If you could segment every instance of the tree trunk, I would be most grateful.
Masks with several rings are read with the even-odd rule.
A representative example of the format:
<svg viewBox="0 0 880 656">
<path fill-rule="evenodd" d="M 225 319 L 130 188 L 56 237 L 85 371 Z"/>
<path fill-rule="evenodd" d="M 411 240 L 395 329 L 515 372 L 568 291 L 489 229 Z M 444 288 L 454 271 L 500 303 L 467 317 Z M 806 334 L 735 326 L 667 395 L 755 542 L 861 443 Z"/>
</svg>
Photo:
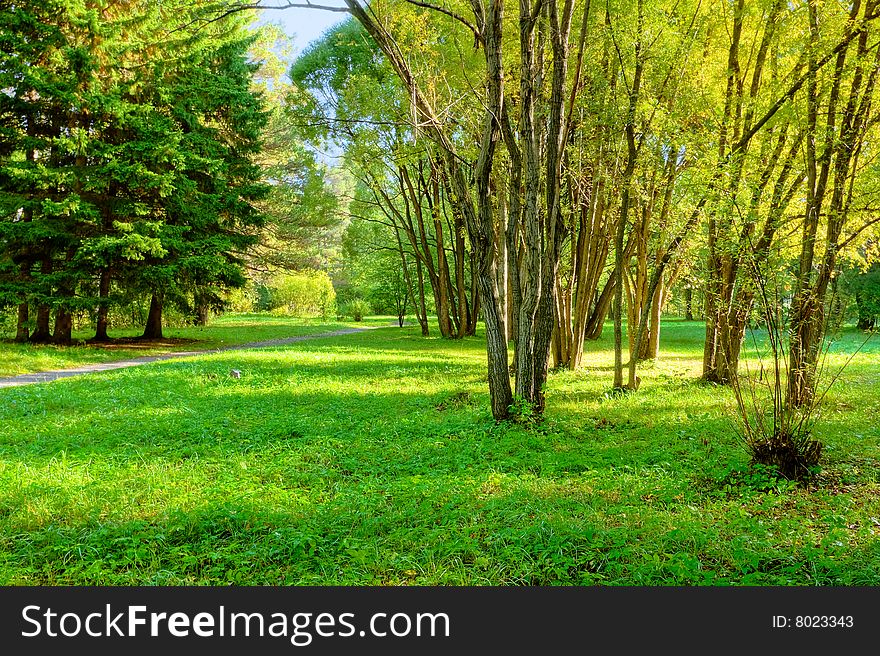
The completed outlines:
<svg viewBox="0 0 880 656">
<path fill-rule="evenodd" d="M 752 197 L 751 206 L 745 214 L 745 223 L 737 238 L 731 218 L 736 212 L 732 207 L 721 207 L 717 217 L 714 212 L 709 221 L 709 245 L 708 281 L 706 289 L 706 339 L 704 347 L 703 379 L 727 385 L 737 374 L 740 351 L 753 301 L 751 284 L 742 274 L 745 264 L 750 261 L 758 267 L 767 260 L 776 226 L 775 219 L 781 216 L 780 204 L 793 159 L 799 155 L 800 136 L 793 144 L 788 157 L 783 160 L 782 155 L 787 136 L 787 124 L 783 124 L 767 131 L 778 131 L 778 142 L 751 191 Z M 764 24 L 762 38 L 756 54 L 750 56 L 749 63 L 754 62 L 750 86 L 746 95 L 739 57 L 740 38 L 743 32 L 744 2 L 739 0 L 734 9 L 732 37 L 728 57 L 728 80 L 719 140 L 718 167 L 711 188 L 723 169 L 730 169 L 726 198 L 736 199 L 744 169 L 743 164 L 751 140 L 757 131 L 776 110 L 774 109 L 757 122 L 753 121 L 766 60 L 779 18 L 785 5 L 784 0 L 776 0 L 771 7 Z M 755 218 L 763 192 L 780 160 L 784 162 L 778 179 L 765 226 L 764 233 L 756 248 L 752 240 Z"/>
<path fill-rule="evenodd" d="M 561 278 L 557 275 L 553 291 L 553 299 L 555 308 L 552 344 L 553 367 L 574 368 L 574 336 L 572 328 L 572 296 L 569 290 L 564 289 Z"/>
<path fill-rule="evenodd" d="M 20 343 L 27 342 L 29 337 L 29 329 L 28 325 L 29 315 L 29 306 L 26 301 L 19 304 L 17 316 L 17 324 L 15 342 Z"/>
<path fill-rule="evenodd" d="M 163 339 L 162 322 L 162 318 L 163 302 L 161 296 L 156 293 L 152 293 L 148 316 L 142 338 L 145 339 Z"/>
<path fill-rule="evenodd" d="M 807 204 L 797 282 L 792 308 L 789 372 L 787 403 L 789 407 L 808 406 L 815 400 L 818 360 L 827 324 L 826 309 L 828 289 L 837 265 L 837 257 L 852 195 L 851 177 L 858 168 L 862 142 L 869 119 L 869 110 L 880 64 L 880 53 L 876 54 L 870 73 L 865 79 L 869 38 L 867 25 L 863 23 L 851 33 L 859 36 L 848 100 L 842 112 L 836 109 L 847 60 L 848 48 L 841 49 L 838 54 L 827 100 L 819 102 L 816 74 L 811 75 L 808 84 L 808 136 L 814 138 L 821 133 L 815 122 L 820 107 L 827 107 L 826 125 L 820 130 L 825 132 L 825 152 L 818 158 L 812 138 L 808 143 L 807 155 L 808 187 Z M 824 243 L 818 266 L 814 266 L 816 239 L 819 217 L 825 217 Z M 811 3 L 810 23 L 812 43 L 819 43 L 819 21 Z M 833 183 L 830 201 L 824 214 L 822 210 L 829 174 L 832 170 Z M 855 2 L 850 5 L 850 27 L 854 26 L 861 3 Z M 864 19 L 876 10 L 876 3 L 868 2 L 864 8 Z"/>
<path fill-rule="evenodd" d="M 64 345 L 68 345 L 72 343 L 72 316 L 69 310 L 63 306 L 59 306 L 56 310 L 54 331 L 52 340 L 55 344 Z"/>
<path fill-rule="evenodd" d="M 732 320 L 731 313 L 724 309 L 714 308 L 715 313 L 711 318 L 707 318 L 707 341 L 704 347 L 703 379 L 709 382 L 724 385 L 729 384 L 738 371 L 739 352 L 744 335 L 745 325 Z"/>
<path fill-rule="evenodd" d="M 424 286 L 424 279 L 421 261 L 416 257 L 416 264 L 419 300 L 417 308 L 417 317 L 421 330 L 421 335 L 425 337 L 429 336 L 429 325 L 427 315 L 426 300 Z"/>
<path fill-rule="evenodd" d="M 482 304 L 482 308 L 486 332 L 488 367 L 488 378 L 491 401 L 492 415 L 497 419 L 508 419 L 513 400 L 508 363 L 507 343 L 502 321 L 498 311 L 497 297 L 494 282 L 488 276 L 480 275 L 481 297 L 485 299 Z"/>
<path fill-rule="evenodd" d="M 632 87 L 628 92 L 629 99 L 625 132 L 627 148 L 627 159 L 621 182 L 622 191 L 619 216 L 615 239 L 615 262 L 614 277 L 615 281 L 614 304 L 614 371 L 613 386 L 616 390 L 623 388 L 623 361 L 622 352 L 623 346 L 622 323 L 624 295 L 624 239 L 631 202 L 633 178 L 638 152 L 635 133 L 636 108 L 639 98 L 643 67 L 641 40 L 642 36 L 644 0 L 638 0 L 638 21 L 639 33 L 635 46 L 635 64 Z M 630 335 L 637 328 L 631 325 L 627 328 Z M 630 353 L 630 359 L 637 359 L 637 353 Z"/>
<path fill-rule="evenodd" d="M 730 257 L 721 246 L 729 229 L 731 208 L 715 207 L 710 215 L 708 223 L 708 251 L 706 295 L 706 332 L 704 344 L 703 379 L 709 382 L 726 383 L 730 380 L 726 367 L 726 359 L 721 351 L 722 335 L 725 331 L 725 319 L 731 299 L 732 286 L 728 278 Z M 744 90 L 742 81 L 739 52 L 744 16 L 744 0 L 738 0 L 734 6 L 730 47 L 728 51 L 727 78 L 724 108 L 720 127 L 718 153 L 719 166 L 727 166 L 729 157 L 728 146 L 737 133 L 742 107 Z M 734 197 L 738 187 L 738 177 L 731 174 L 728 189 L 729 196 Z"/>
<path fill-rule="evenodd" d="M 626 286 L 627 310 L 627 324 L 630 328 L 627 332 L 629 344 L 629 352 L 638 360 L 643 360 L 647 358 L 648 349 L 646 340 L 641 341 L 637 349 L 636 342 L 636 327 L 640 326 L 646 316 L 648 301 L 648 247 L 651 208 L 643 207 L 641 212 L 637 214 L 632 230 L 632 238 L 636 244 L 635 253 L 635 269 L 634 274 L 628 266 L 624 268 Z M 653 192 L 648 195 L 653 196 Z"/>
<path fill-rule="evenodd" d="M 819 141 L 821 133 L 818 123 L 820 104 L 818 77 L 815 70 L 816 53 L 819 41 L 819 19 L 815 3 L 808 3 L 810 37 L 808 55 L 811 73 L 807 82 L 806 143 L 807 195 L 801 239 L 801 246 L 795 290 L 791 310 L 788 379 L 786 404 L 790 409 L 807 405 L 812 401 L 815 385 L 815 370 L 810 353 L 813 344 L 820 338 L 821 328 L 822 298 L 817 294 L 813 277 L 817 233 L 828 181 L 831 160 L 830 141 L 834 134 L 837 96 L 846 54 L 845 50 L 839 54 L 828 100 L 829 123 L 824 129 L 826 140 Z M 826 153 L 817 152 L 817 146 L 825 146 Z M 852 6 L 857 12 L 858 2 Z"/>
<path fill-rule="evenodd" d="M 30 328 L 28 324 L 29 318 L 29 305 L 26 291 L 22 295 L 21 303 L 18 306 L 15 343 L 23 343 L 28 341 L 30 334 Z M 30 280 L 30 263 L 26 262 L 21 264 L 20 269 L 20 278 L 23 284 L 27 284 Z"/>
<path fill-rule="evenodd" d="M 468 324 L 465 332 L 465 336 L 475 336 L 481 309 L 481 296 L 479 292 L 479 282 L 476 273 L 476 266 L 475 259 L 472 254 L 471 261 L 472 271 L 471 289 L 472 309 L 468 314 Z M 495 289 L 499 296 L 499 307 L 498 312 L 501 323 L 501 331 L 507 340 L 506 317 L 503 307 L 500 303 L 500 292 L 496 283 Z"/>
<path fill-rule="evenodd" d="M 99 283 L 99 302 L 95 337 L 90 341 L 99 342 L 105 342 L 109 341 L 108 330 L 109 298 L 111 276 L 109 268 L 104 268 L 101 273 Z"/>
<path fill-rule="evenodd" d="M 462 169 L 451 150 L 447 152 L 447 164 L 455 167 L 453 181 L 460 207 L 466 212 L 465 220 L 474 252 L 474 262 L 479 282 L 479 294 L 486 330 L 489 385 L 493 416 L 497 419 L 509 419 L 513 398 L 509 375 L 507 345 L 503 319 L 500 315 L 499 296 L 497 292 L 497 251 L 494 247 L 494 219 L 491 198 L 491 174 L 500 128 L 499 120 L 503 103 L 502 35 L 503 7 L 501 0 L 493 0 L 488 4 L 485 28 L 485 52 L 488 76 L 488 102 L 480 148 L 474 172 L 477 202 L 476 213 L 470 201 L 471 195 Z"/>
<path fill-rule="evenodd" d="M 432 157 L 429 163 L 429 175 L 425 178 L 423 161 L 418 162 L 415 185 L 407 166 L 398 166 L 398 184 L 404 203 L 404 211 L 400 213 L 395 202 L 382 189 L 381 184 L 374 184 L 372 188 L 377 201 L 395 225 L 399 222 L 410 243 L 415 256 L 420 276 L 424 265 L 434 298 L 436 315 L 441 336 L 448 339 L 454 336 L 450 310 L 448 272 L 444 241 L 443 228 L 440 215 L 441 209 L 440 183 L 443 164 Z M 434 228 L 435 250 L 430 246 L 422 204 L 427 204 Z M 424 337 L 428 334 L 427 313 L 425 309 L 420 320 Z M 420 277 L 419 295 L 424 300 L 424 279 Z"/>
<path fill-rule="evenodd" d="M 455 296 L 457 300 L 457 318 L 458 332 L 457 337 L 462 337 L 469 334 L 470 325 L 465 276 L 465 258 L 466 254 L 463 222 L 461 217 L 456 212 L 454 219 L 453 251 L 455 263 Z M 503 321 L 503 313 L 501 316 Z"/>
<path fill-rule="evenodd" d="M 37 314 L 35 328 L 30 337 L 30 343 L 47 343 L 51 341 L 50 319 L 51 311 L 50 306 L 44 302 L 40 302 L 37 307 Z M 52 274 L 53 268 L 53 262 L 50 256 L 46 255 L 42 260 L 40 269 L 41 277 L 44 279 Z M 44 289 L 42 293 L 49 296 L 50 290 Z M 42 280 L 40 285 L 47 285 Z"/>
<path fill-rule="evenodd" d="M 30 329 L 28 324 L 29 318 L 29 307 L 27 291 L 23 291 L 21 297 L 21 301 L 18 306 L 15 342 L 19 343 L 23 343 L 28 341 L 30 334 Z M 26 261 L 20 265 L 19 274 L 19 278 L 23 285 L 28 285 L 31 277 L 30 273 L 31 263 Z M 25 217 L 26 221 L 30 220 L 30 212 L 26 212 Z"/>
<path fill-rule="evenodd" d="M 573 325 L 572 367 L 576 369 L 580 366 L 583 354 L 585 339 L 595 340 L 601 336 L 602 328 L 610 307 L 613 288 L 613 275 L 609 279 L 600 294 L 598 290 L 610 250 L 611 236 L 605 214 L 606 200 L 604 179 L 593 182 L 587 208 L 582 210 L 579 225 L 576 253 L 577 260 L 575 301 L 572 321 Z"/>
<path fill-rule="evenodd" d="M 539 415 L 543 413 L 545 404 L 544 386 L 548 372 L 548 359 L 553 331 L 553 277 L 544 278 L 533 316 L 528 314 L 525 302 L 521 310 L 519 323 L 520 331 L 518 342 L 519 354 L 516 376 L 516 396 L 528 402 L 534 412 Z"/>
<path fill-rule="evenodd" d="M 615 281 L 613 313 L 614 325 L 614 369 L 613 388 L 618 389 L 623 388 L 623 331 L 622 324 L 624 295 L 624 238 L 630 202 L 631 184 L 636 155 L 632 123 L 627 128 L 630 151 L 622 183 L 623 187 L 620 214 L 617 227 L 615 241 L 615 262 L 614 277 Z M 635 327 L 630 325 L 629 329 L 630 333 Z M 637 357 L 634 353 L 630 357 Z"/>
<path fill-rule="evenodd" d="M 661 317 L 663 307 L 665 300 L 666 292 L 661 284 L 657 289 L 651 307 L 648 345 L 647 349 L 646 358 L 654 360 L 658 358 L 659 354 L 660 339 Z"/>
<path fill-rule="evenodd" d="M 663 292 L 663 278 L 665 269 L 696 225 L 705 202 L 705 196 L 693 210 L 688 220 L 677 235 L 672 240 L 661 257 L 659 257 L 648 286 L 647 301 L 649 306 L 645 310 L 644 316 L 638 327 L 629 327 L 636 332 L 635 351 L 638 352 L 647 332 L 649 315 L 653 314 L 652 310 L 656 298 L 658 302 L 658 308 L 662 309 Z M 637 358 L 631 354 L 629 366 L 629 387 L 636 390 L 640 381 L 636 374 Z M 659 311 L 657 317 L 657 328 L 659 340 Z M 658 288 L 661 292 L 658 298 Z M 674 273 L 670 278 L 674 279 Z"/>
<path fill-rule="evenodd" d="M 457 336 L 453 321 L 454 315 L 450 293 L 452 287 L 448 263 L 445 250 L 441 212 L 441 205 L 439 171 L 439 167 L 433 166 L 431 177 L 431 190 L 429 196 L 432 200 L 430 207 L 435 231 L 437 264 L 437 278 L 434 291 L 439 330 L 444 338 L 453 338 Z"/>
<path fill-rule="evenodd" d="M 506 340 L 510 342 L 510 330 L 509 321 L 510 311 L 509 307 L 510 303 L 509 264 L 509 259 L 507 254 L 508 244 L 506 233 L 509 218 L 507 203 L 502 194 L 497 194 L 498 202 L 498 220 L 496 224 L 495 241 L 498 257 L 498 278 L 497 285 L 499 293 L 499 308 Z M 472 274 L 471 288 L 475 287 Z"/>
<path fill-rule="evenodd" d="M 200 303 L 196 309 L 196 320 L 195 325 L 203 327 L 207 326 L 209 322 L 210 314 L 209 306 L 205 303 Z"/>
<path fill-rule="evenodd" d="M 519 355 L 518 341 L 519 331 L 519 313 L 522 296 L 520 280 L 520 225 L 522 212 L 520 191 L 522 172 L 522 168 L 518 150 L 512 136 L 508 136 L 508 148 L 510 152 L 511 162 L 509 176 L 507 223 L 505 232 L 507 280 L 508 286 L 506 296 L 507 300 L 506 309 L 507 313 L 505 322 L 508 340 L 513 340 L 514 353 L 511 365 L 514 373 L 517 369 L 517 363 Z"/>
<path fill-rule="evenodd" d="M 37 309 L 37 316 L 35 329 L 30 338 L 30 343 L 47 343 L 51 341 L 51 331 L 50 327 L 51 311 L 50 307 L 46 304 L 40 304 Z"/>
<path fill-rule="evenodd" d="M 208 325 L 210 318 L 210 293 L 199 287 L 194 290 L 193 300 L 194 310 L 193 325 L 203 327 Z"/>
<path fill-rule="evenodd" d="M 406 257 L 399 231 L 394 231 L 398 247 L 398 253 L 401 259 L 401 263 L 404 280 L 404 286 L 405 290 L 403 303 L 397 302 L 399 327 L 403 328 L 407 301 L 408 297 L 412 295 L 413 283 L 411 274 Z M 423 328 L 423 336 L 424 334 L 425 326 L 421 324 L 422 320 L 418 305 L 414 302 L 416 314 L 420 324 Z M 418 265 L 418 258 L 416 255 L 415 259 Z M 419 281 L 421 286 L 421 273 Z"/>
<path fill-rule="evenodd" d="M 211 294 L 202 287 L 197 287 L 193 293 L 193 304 L 195 311 L 195 316 L 193 316 L 193 325 L 198 326 L 207 326 L 211 318 Z"/>
<path fill-rule="evenodd" d="M 692 307 L 693 299 L 693 289 L 689 285 L 684 289 L 685 303 L 685 320 L 690 321 L 694 321 L 694 316 Z"/>
<path fill-rule="evenodd" d="M 55 308 L 56 320 L 52 341 L 57 344 L 67 345 L 72 342 L 72 316 L 71 309 L 67 303 L 75 294 L 75 284 L 69 271 L 70 263 L 75 258 L 75 249 L 71 247 L 66 251 L 64 273 L 60 279 L 56 295 L 61 301 Z"/>
<path fill-rule="evenodd" d="M 15 343 L 23 343 L 29 341 L 30 335 L 30 328 L 28 324 L 30 312 L 27 291 L 24 291 L 18 309 Z M 22 262 L 19 270 L 21 282 L 25 285 L 31 282 L 31 269 L 33 263 L 29 256 Z M 36 131 L 33 117 L 29 116 L 26 119 L 26 128 L 28 137 L 33 139 Z M 22 210 L 22 221 L 29 224 L 33 218 L 33 207 L 29 205 Z M 35 159 L 35 149 L 29 146 L 25 153 L 26 161 L 32 164 Z"/>
<path fill-rule="evenodd" d="M 448 172 L 449 188 L 455 209 L 463 213 L 474 255 L 474 262 L 479 283 L 480 301 L 486 328 L 489 391 L 493 416 L 498 420 L 509 418 L 513 398 L 509 377 L 507 347 L 497 290 L 497 254 L 494 248 L 494 221 L 490 185 L 490 180 L 499 133 L 499 125 L 503 104 L 502 29 L 504 4 L 499 0 L 493 0 L 485 6 L 482 35 L 487 69 L 487 100 L 478 156 L 472 172 L 466 174 L 453 144 L 427 97 L 423 94 L 407 61 L 388 33 L 363 6 L 354 0 L 346 0 L 346 5 L 351 13 L 364 27 L 385 54 L 411 96 L 414 113 L 420 117 L 424 129 L 439 146 Z M 476 194 L 469 188 L 468 177 L 475 181 Z"/>
<path fill-rule="evenodd" d="M 606 282 L 594 305 L 586 326 L 585 333 L 585 338 L 589 340 L 596 340 L 600 339 L 604 328 L 604 324 L 611 309 L 612 302 L 614 298 L 615 282 L 613 274 Z"/>
</svg>

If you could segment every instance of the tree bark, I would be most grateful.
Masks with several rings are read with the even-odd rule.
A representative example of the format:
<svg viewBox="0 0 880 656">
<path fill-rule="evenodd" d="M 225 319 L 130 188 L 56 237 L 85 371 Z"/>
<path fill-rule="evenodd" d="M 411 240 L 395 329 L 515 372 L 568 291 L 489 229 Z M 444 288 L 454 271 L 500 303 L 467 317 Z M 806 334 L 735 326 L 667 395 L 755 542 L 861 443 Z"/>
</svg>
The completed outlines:
<svg viewBox="0 0 880 656">
<path fill-rule="evenodd" d="M 109 341 L 108 330 L 109 298 L 111 279 L 111 274 L 109 268 L 105 268 L 101 271 L 99 283 L 99 302 L 95 335 L 91 341 L 100 342 L 105 342 Z"/>
<path fill-rule="evenodd" d="M 194 313 L 193 322 L 195 326 L 204 327 L 208 325 L 210 318 L 210 293 L 205 291 L 203 288 L 197 287 L 193 294 Z"/>
<path fill-rule="evenodd" d="M 17 315 L 17 323 L 15 341 L 17 343 L 23 343 L 28 341 L 29 337 L 29 328 L 28 324 L 29 316 L 29 306 L 26 301 L 19 304 Z"/>
<path fill-rule="evenodd" d="M 60 305 L 56 310 L 55 317 L 55 325 L 52 339 L 53 343 L 61 345 L 70 345 L 72 342 L 72 316 L 70 310 Z"/>
<path fill-rule="evenodd" d="M 600 339 L 604 328 L 604 324 L 611 309 L 612 302 L 614 295 L 616 285 L 614 275 L 608 278 L 602 290 L 599 294 L 586 325 L 585 334 L 586 339 L 594 341 Z"/>
<path fill-rule="evenodd" d="M 163 301 L 161 295 L 157 293 L 152 293 L 151 298 L 148 316 L 142 338 L 145 339 L 163 339 L 162 321 Z"/>
<path fill-rule="evenodd" d="M 210 312 L 208 305 L 205 303 L 200 303 L 196 309 L 196 320 L 195 325 L 203 327 L 207 326 L 209 322 Z"/>
<path fill-rule="evenodd" d="M 39 344 L 51 342 L 51 331 L 50 327 L 51 311 L 50 307 L 44 303 L 40 303 L 37 309 L 37 315 L 35 329 L 31 334 L 30 338 L 30 342 Z"/>
</svg>

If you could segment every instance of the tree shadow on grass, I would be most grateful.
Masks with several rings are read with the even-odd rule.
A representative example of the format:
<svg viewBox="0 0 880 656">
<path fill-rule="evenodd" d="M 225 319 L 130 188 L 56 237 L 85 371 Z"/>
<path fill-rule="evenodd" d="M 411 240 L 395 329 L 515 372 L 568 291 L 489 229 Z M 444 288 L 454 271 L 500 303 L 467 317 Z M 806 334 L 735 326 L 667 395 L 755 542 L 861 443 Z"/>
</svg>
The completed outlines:
<svg viewBox="0 0 880 656">
<path fill-rule="evenodd" d="M 878 585 L 880 578 L 880 546 L 875 542 L 848 549 L 805 543 L 783 546 L 742 541 L 730 545 L 713 525 L 692 524 L 680 531 L 672 514 L 651 516 L 634 509 L 629 519 L 620 506 L 587 489 L 577 496 L 530 495 L 527 488 L 497 489 L 498 478 L 475 477 L 464 485 L 436 476 L 404 488 L 407 481 L 364 487 L 293 512 L 236 501 L 216 501 L 132 519 L 66 521 L 63 516 L 41 526 L 5 524 L 0 583 L 40 585 L 250 585 L 329 584 L 359 585 L 418 583 L 569 585 L 600 583 L 655 585 Z"/>
</svg>

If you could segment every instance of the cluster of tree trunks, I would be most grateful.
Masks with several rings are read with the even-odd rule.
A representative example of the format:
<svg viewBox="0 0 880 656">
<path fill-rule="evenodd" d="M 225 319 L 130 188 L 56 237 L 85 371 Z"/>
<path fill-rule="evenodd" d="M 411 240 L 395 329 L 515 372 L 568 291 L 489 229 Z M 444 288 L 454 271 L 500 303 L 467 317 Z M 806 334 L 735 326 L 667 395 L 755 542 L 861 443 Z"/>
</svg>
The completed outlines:
<svg viewBox="0 0 880 656">
<path fill-rule="evenodd" d="M 739 218 L 732 207 L 719 201 L 709 214 L 705 336 L 703 378 L 714 383 L 729 383 L 737 374 L 742 342 L 755 302 L 781 304 L 783 299 L 774 292 L 778 284 L 770 280 L 771 258 L 785 214 L 797 194 L 806 186 L 806 202 L 803 210 L 795 289 L 791 298 L 789 359 L 786 403 L 793 408 L 810 403 L 814 395 L 817 360 L 825 334 L 829 284 L 835 275 L 838 253 L 860 232 L 843 239 L 843 230 L 850 213 L 855 177 L 869 115 L 880 57 L 868 47 L 871 22 L 879 16 L 877 0 L 851 3 L 845 28 L 835 47 L 821 56 L 820 27 L 816 3 L 808 3 L 809 41 L 803 73 L 762 117 L 756 120 L 757 98 L 766 77 L 764 68 L 785 2 L 775 2 L 765 23 L 756 56 L 750 58 L 750 83 L 740 57 L 744 2 L 739 0 L 735 6 L 728 60 L 728 84 L 719 141 L 719 170 L 727 170 L 727 187 L 720 196 L 733 199 L 741 191 L 744 159 L 754 141 L 758 141 L 759 175 L 748 184 L 749 202 L 744 216 Z M 784 103 L 804 88 L 807 119 L 798 125 L 782 120 L 758 132 Z M 821 216 L 826 220 L 824 241 L 817 241 Z M 832 61 L 831 74 L 820 79 L 820 70 Z M 717 176 L 712 191 L 721 191 Z"/>
<path fill-rule="evenodd" d="M 577 121 L 574 101 L 583 88 L 583 52 L 590 33 L 590 2 L 583 7 L 581 30 L 572 30 L 573 2 L 519 3 L 519 53 L 502 53 L 504 2 L 472 2 L 473 20 L 446 13 L 472 29 L 485 59 L 484 115 L 475 164 L 467 176 L 453 141 L 383 23 L 352 0 L 347 6 L 387 56 L 414 103 L 418 120 L 444 165 L 431 164 L 431 180 L 439 168 L 454 212 L 467 230 L 489 339 L 489 379 L 495 417 L 506 417 L 511 390 L 507 375 L 505 337 L 514 339 L 515 396 L 541 412 L 548 365 L 578 368 L 586 339 L 596 338 L 611 307 L 615 326 L 615 387 L 638 387 L 637 361 L 658 357 L 660 314 L 683 268 L 680 255 L 705 211 L 708 216 L 705 304 L 706 331 L 703 377 L 724 384 L 736 377 L 743 339 L 790 207 L 806 184 L 806 203 L 791 321 L 790 403 L 797 405 L 809 398 L 824 321 L 828 291 L 843 238 L 863 136 L 868 125 L 878 61 L 868 38 L 871 22 L 879 16 L 877 0 L 854 2 L 837 43 L 823 50 L 817 3 L 809 2 L 809 46 L 786 86 L 776 66 L 782 20 L 792 20 L 785 0 L 775 0 L 758 15 L 741 0 L 732 2 L 727 46 L 727 81 L 717 139 L 717 163 L 701 197 L 674 221 L 671 216 L 678 176 L 692 162 L 674 139 L 645 148 L 656 111 L 642 110 L 647 92 L 658 107 L 673 108 L 680 86 L 676 81 L 697 41 L 697 7 L 659 85 L 654 68 L 649 89 L 646 75 L 655 41 L 643 43 L 648 7 L 637 0 L 632 52 L 624 58 L 614 37 L 620 20 L 606 8 L 603 27 L 612 37 L 598 68 L 608 84 L 598 86 L 594 99 L 600 115 L 622 79 L 627 101 L 621 126 L 622 143 L 606 125 L 589 135 Z M 427 258 L 419 220 L 403 225 L 413 251 L 419 250 L 441 307 L 445 273 Z M 408 211 L 430 205 L 430 184 L 414 183 L 401 171 L 401 188 L 409 193 Z M 795 98 L 806 99 L 806 122 L 776 115 Z M 520 82 L 515 99 L 504 92 L 504 57 L 515 62 L 511 75 Z M 629 376 L 624 383 L 623 316 L 628 322 Z M 825 244 L 817 256 L 818 217 L 825 217 Z M 691 283 L 685 289 L 688 319 L 695 316 Z M 717 35 L 704 34 L 704 59 Z M 571 143 L 589 144 L 573 154 Z"/>
</svg>

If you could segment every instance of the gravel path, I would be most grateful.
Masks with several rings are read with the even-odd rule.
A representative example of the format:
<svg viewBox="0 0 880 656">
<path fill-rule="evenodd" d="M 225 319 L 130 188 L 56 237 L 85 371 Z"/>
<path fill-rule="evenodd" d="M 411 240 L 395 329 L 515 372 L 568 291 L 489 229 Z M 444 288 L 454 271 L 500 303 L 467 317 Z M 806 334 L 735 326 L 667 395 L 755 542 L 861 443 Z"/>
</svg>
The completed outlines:
<svg viewBox="0 0 880 656">
<path fill-rule="evenodd" d="M 293 337 L 253 342 L 206 350 L 174 352 L 155 356 L 144 356 L 130 359 L 85 365 L 79 367 L 33 373 L 22 374 L 12 377 L 0 378 L 0 388 L 19 386 L 53 381 L 57 379 L 142 365 L 175 358 L 215 353 L 226 351 L 279 346 L 302 341 L 314 339 L 339 336 L 361 332 L 372 329 L 372 327 L 342 329 L 334 331 Z"/>
</svg>

